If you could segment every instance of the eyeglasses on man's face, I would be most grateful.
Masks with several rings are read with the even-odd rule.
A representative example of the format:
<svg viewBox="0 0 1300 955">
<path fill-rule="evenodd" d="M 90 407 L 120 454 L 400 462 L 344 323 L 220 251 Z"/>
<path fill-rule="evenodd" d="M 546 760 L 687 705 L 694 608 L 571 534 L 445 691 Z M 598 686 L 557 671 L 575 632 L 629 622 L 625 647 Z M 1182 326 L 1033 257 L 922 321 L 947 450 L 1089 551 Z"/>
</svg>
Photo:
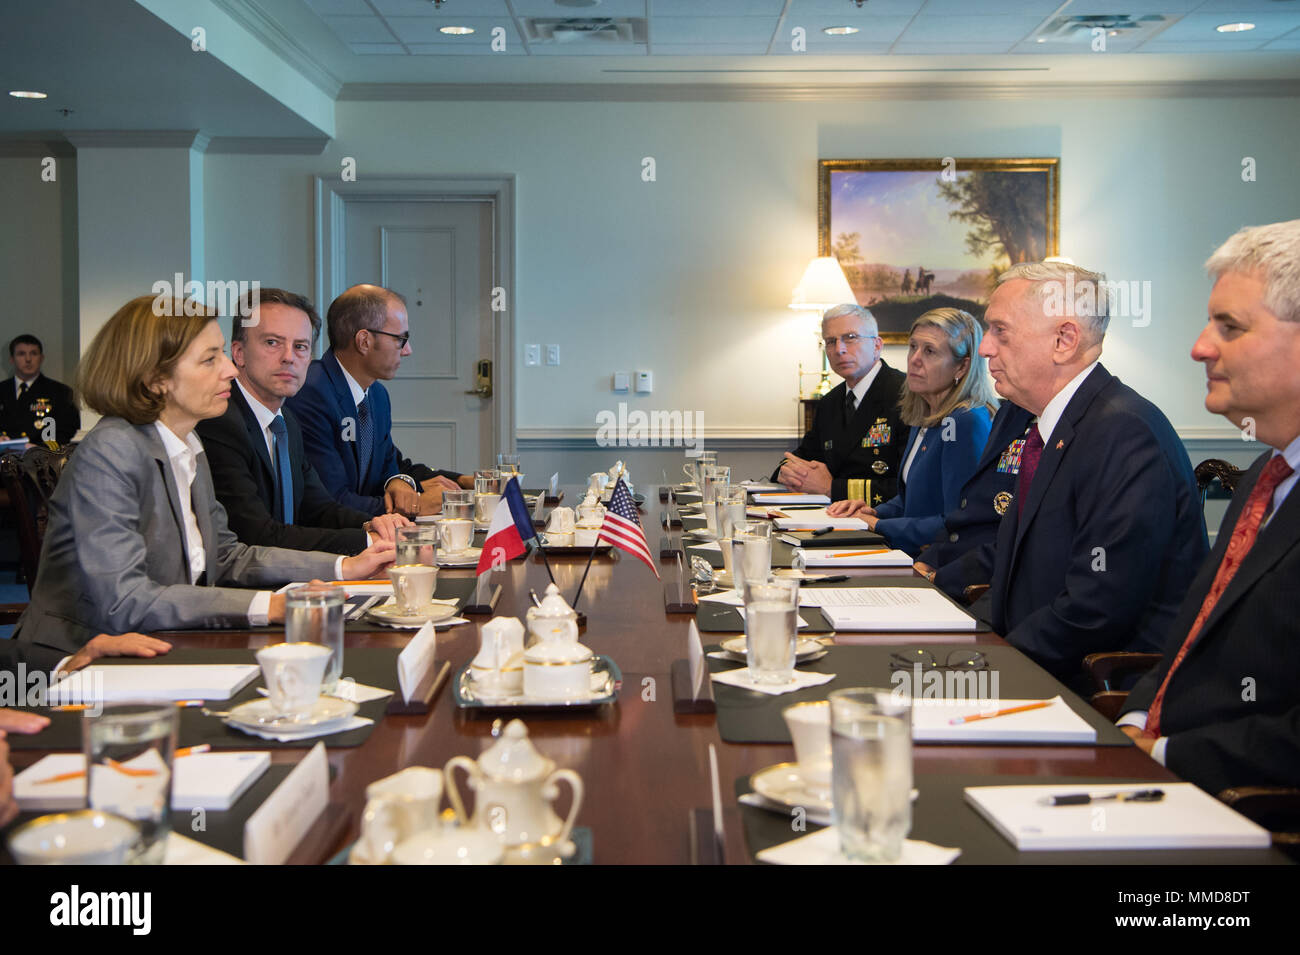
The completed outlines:
<svg viewBox="0 0 1300 955">
<path fill-rule="evenodd" d="M 409 342 L 411 336 L 409 332 L 400 335 L 377 329 L 370 329 L 371 333 L 383 335 L 397 340 L 399 350 L 404 349 Z"/>
<path fill-rule="evenodd" d="M 856 333 L 849 333 L 842 336 L 823 337 L 824 347 L 829 350 L 835 348 L 840 341 L 847 347 L 852 347 L 864 341 L 873 340 L 879 336 L 866 336 Z"/>
</svg>

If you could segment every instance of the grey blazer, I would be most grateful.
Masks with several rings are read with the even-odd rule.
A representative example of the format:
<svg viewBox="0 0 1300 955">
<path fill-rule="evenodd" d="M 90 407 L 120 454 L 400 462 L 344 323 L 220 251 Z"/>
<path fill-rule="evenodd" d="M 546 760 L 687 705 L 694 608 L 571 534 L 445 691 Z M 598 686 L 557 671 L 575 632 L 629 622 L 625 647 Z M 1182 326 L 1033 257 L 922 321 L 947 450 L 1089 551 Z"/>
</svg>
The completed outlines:
<svg viewBox="0 0 1300 955">
<path fill-rule="evenodd" d="M 119 417 L 101 419 L 72 454 L 52 497 L 39 569 L 29 605 L 17 625 L 14 638 L 32 647 L 74 652 L 99 633 L 247 626 L 252 592 L 234 587 L 272 588 L 291 581 L 333 577 L 336 555 L 243 545 L 227 527 L 226 513 L 215 497 L 206 455 L 200 454 L 191 491 L 194 513 L 206 550 L 206 586 L 190 585 L 184 525 L 171 465 L 154 424 L 135 426 Z"/>
</svg>

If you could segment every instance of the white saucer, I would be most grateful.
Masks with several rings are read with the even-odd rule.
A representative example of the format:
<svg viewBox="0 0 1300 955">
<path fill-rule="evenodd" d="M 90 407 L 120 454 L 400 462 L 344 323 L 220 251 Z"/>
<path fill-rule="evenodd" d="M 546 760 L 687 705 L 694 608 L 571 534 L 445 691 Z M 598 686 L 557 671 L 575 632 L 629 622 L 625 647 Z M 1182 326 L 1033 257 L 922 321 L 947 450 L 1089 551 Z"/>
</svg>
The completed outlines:
<svg viewBox="0 0 1300 955">
<path fill-rule="evenodd" d="M 798 638 L 796 645 L 796 663 L 808 662 L 826 655 L 828 648 L 817 640 L 809 638 Z M 747 647 L 744 634 L 724 640 L 720 644 L 722 650 L 741 659 L 746 659 Z"/>
<path fill-rule="evenodd" d="M 750 781 L 754 791 L 769 801 L 789 807 L 803 807 L 810 810 L 832 811 L 832 802 L 830 781 L 813 782 L 804 778 L 797 763 L 787 762 L 768 767 L 754 774 Z"/>
<path fill-rule="evenodd" d="M 456 601 L 442 602 L 436 600 L 415 613 L 407 613 L 395 603 L 384 603 L 371 608 L 366 612 L 366 616 L 381 623 L 396 627 L 420 627 L 431 621 L 435 622 L 446 619 L 456 614 L 457 610 Z"/>
<path fill-rule="evenodd" d="M 261 732 L 269 732 L 285 734 L 302 733 L 318 733 L 331 725 L 345 723 L 356 714 L 358 707 L 357 703 L 323 695 L 315 704 L 311 712 L 306 718 L 292 721 L 276 715 L 269 699 L 263 698 L 252 700 L 234 707 L 224 718 L 224 722 L 237 728 Z"/>
<path fill-rule="evenodd" d="M 436 558 L 437 564 L 442 567 L 477 566 L 483 548 L 472 546 L 465 550 L 454 554 L 449 554 L 443 549 L 439 549 Z"/>
</svg>

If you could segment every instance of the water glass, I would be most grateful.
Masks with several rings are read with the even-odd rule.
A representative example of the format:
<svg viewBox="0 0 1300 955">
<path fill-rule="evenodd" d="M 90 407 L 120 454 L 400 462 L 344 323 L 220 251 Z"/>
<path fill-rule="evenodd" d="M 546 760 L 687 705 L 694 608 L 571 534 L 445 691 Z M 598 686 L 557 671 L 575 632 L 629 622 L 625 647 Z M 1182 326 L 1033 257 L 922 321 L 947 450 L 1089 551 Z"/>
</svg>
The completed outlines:
<svg viewBox="0 0 1300 955">
<path fill-rule="evenodd" d="M 771 548 L 772 524 L 765 522 L 745 522 L 735 526 L 733 532 L 733 578 L 735 588 L 743 593 L 745 580 L 766 581 L 771 573 Z"/>
<path fill-rule="evenodd" d="M 344 594 L 342 588 L 324 584 L 307 584 L 287 591 L 285 605 L 285 643 L 316 643 L 332 651 L 322 681 L 321 692 L 327 695 L 333 694 L 341 677 L 344 651 Z M 399 531 L 415 529 L 436 534 L 435 527 L 400 528 Z"/>
<path fill-rule="evenodd" d="M 168 833 L 172 783 L 172 770 L 179 710 L 172 702 L 105 703 L 100 716 L 86 718 L 83 724 L 83 747 L 88 773 L 87 808 L 111 813 L 130 822 L 138 831 L 137 839 L 128 851 L 126 862 L 137 864 L 161 864 L 165 854 Z"/>
<path fill-rule="evenodd" d="M 524 478 L 519 454 L 512 454 L 498 453 L 497 458 L 497 469 L 500 475 L 502 489 L 512 476 L 518 480 L 521 490 Z"/>
<path fill-rule="evenodd" d="M 439 523 L 442 551 L 445 556 L 458 556 L 468 550 L 473 541 L 473 501 L 448 502 L 444 499 L 442 519 Z M 472 496 L 472 492 L 466 491 L 465 494 Z"/>
<path fill-rule="evenodd" d="M 781 685 L 791 683 L 796 660 L 798 581 L 784 578 L 769 578 L 762 581 L 746 581 L 742 592 L 745 612 L 746 656 L 751 678 L 755 683 Z"/>
<path fill-rule="evenodd" d="M 436 551 L 440 536 L 440 528 L 446 516 L 435 525 L 420 525 L 397 528 L 395 545 L 394 566 L 416 565 L 436 566 Z"/>
<path fill-rule="evenodd" d="M 839 833 L 842 852 L 851 859 L 870 862 L 895 862 L 900 858 L 904 840 L 911 828 L 912 749 L 910 699 L 888 689 L 858 688 L 830 692 L 832 767 L 832 820 Z"/>
<path fill-rule="evenodd" d="M 499 499 L 501 482 L 499 472 L 494 468 L 477 470 L 475 474 L 474 501 L 475 506 L 474 515 L 476 523 L 482 526 L 487 526 L 490 522 Z"/>
<path fill-rule="evenodd" d="M 727 484 L 715 486 L 716 517 L 719 537 L 730 538 L 734 536 L 736 528 L 744 525 L 747 517 L 746 508 L 746 492 L 744 486 Z"/>
</svg>

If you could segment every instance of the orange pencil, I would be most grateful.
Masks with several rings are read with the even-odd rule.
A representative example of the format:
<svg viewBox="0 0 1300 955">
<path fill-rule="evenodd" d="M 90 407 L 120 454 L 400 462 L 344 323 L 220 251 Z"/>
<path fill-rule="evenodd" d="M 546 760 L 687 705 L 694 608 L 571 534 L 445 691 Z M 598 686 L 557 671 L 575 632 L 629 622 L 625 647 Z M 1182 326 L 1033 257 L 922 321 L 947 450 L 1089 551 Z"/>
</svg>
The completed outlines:
<svg viewBox="0 0 1300 955">
<path fill-rule="evenodd" d="M 157 775 L 155 770 L 129 767 L 110 759 L 106 762 L 115 769 L 126 775 L 135 776 L 146 776 Z M 87 773 L 83 770 L 77 770 L 58 774 L 36 781 L 36 785 L 61 782 L 84 777 Z M 194 746 L 178 749 L 174 754 L 177 758 L 209 752 L 211 748 L 210 744 L 199 744 Z"/>
<path fill-rule="evenodd" d="M 826 556 L 836 558 L 875 555 L 889 553 L 890 549 L 884 548 L 864 551 L 833 553 Z"/>
<path fill-rule="evenodd" d="M 1051 705 L 1054 700 L 1045 700 L 1008 708 L 1001 709 L 991 713 L 972 715 L 954 718 L 949 721 L 949 725 L 957 725 L 1041 708 Z"/>
</svg>

